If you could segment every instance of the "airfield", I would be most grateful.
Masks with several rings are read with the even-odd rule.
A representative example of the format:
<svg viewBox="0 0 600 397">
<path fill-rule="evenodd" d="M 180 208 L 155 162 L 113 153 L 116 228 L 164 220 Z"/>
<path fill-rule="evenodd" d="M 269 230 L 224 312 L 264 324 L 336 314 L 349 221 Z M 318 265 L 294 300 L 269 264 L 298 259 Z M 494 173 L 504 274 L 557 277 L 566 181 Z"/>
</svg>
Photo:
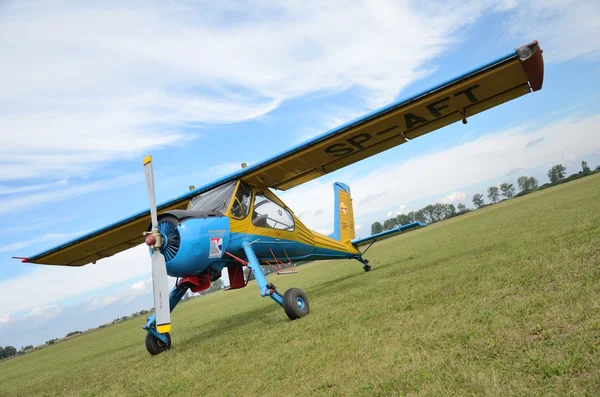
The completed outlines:
<svg viewBox="0 0 600 397">
<path fill-rule="evenodd" d="M 137 317 L 0 363 L 0 395 L 374 395 L 576 395 L 600 393 L 600 207 L 600 173 L 478 210 L 375 244 L 366 255 L 374 269 L 366 274 L 358 262 L 347 260 L 311 263 L 299 267 L 298 275 L 267 276 L 281 291 L 293 286 L 303 288 L 310 298 L 311 315 L 293 322 L 269 299 L 261 299 L 254 284 L 238 291 L 220 291 L 182 304 L 173 313 L 173 349 L 158 356 L 149 356 L 144 346 L 143 317 Z"/>
</svg>

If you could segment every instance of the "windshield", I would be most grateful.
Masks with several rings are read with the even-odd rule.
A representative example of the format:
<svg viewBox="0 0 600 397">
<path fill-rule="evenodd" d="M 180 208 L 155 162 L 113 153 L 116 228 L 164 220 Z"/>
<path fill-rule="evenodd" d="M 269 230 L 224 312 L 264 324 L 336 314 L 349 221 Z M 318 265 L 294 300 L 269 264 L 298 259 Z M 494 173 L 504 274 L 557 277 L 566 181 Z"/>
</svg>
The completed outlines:
<svg viewBox="0 0 600 397">
<path fill-rule="evenodd" d="M 208 211 L 216 211 L 224 213 L 227 209 L 235 188 L 237 181 L 233 181 L 210 190 L 192 198 L 188 207 L 189 210 Z"/>
</svg>

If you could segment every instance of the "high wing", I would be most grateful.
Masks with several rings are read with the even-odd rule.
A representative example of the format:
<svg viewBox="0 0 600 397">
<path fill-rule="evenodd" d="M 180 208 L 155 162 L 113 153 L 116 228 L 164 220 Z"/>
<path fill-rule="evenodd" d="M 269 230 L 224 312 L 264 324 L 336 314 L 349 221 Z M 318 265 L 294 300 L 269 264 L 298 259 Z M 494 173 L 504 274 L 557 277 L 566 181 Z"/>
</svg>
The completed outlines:
<svg viewBox="0 0 600 397">
<path fill-rule="evenodd" d="M 401 144 L 452 123 L 459 121 L 533 91 L 541 90 L 544 71 L 542 52 L 536 40 L 505 56 L 427 91 L 406 100 L 398 101 L 334 129 L 267 160 L 242 169 L 212 183 L 189 192 L 158 206 L 159 212 L 175 209 L 184 209 L 192 197 L 238 178 L 252 185 L 286 190 Z M 23 260 L 30 263 L 72 266 L 81 266 L 115 254 L 143 242 L 142 234 L 150 224 L 150 210 L 145 210 L 123 220 Z"/>
<path fill-rule="evenodd" d="M 287 190 L 418 137 L 496 106 L 541 88 L 543 80 L 543 60 L 538 43 L 534 41 L 495 61 L 411 98 L 393 103 L 358 119 L 345 124 L 294 148 L 272 159 L 255 165 L 242 179 L 251 184 Z"/>
</svg>

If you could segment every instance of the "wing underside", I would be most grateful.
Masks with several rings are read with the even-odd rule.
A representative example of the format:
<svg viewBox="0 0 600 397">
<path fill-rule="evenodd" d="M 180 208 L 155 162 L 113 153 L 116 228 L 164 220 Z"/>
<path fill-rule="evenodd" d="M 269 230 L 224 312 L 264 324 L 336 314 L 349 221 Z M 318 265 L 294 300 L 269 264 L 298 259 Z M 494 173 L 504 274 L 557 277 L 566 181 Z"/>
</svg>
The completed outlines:
<svg viewBox="0 0 600 397">
<path fill-rule="evenodd" d="M 144 242 L 143 232 L 147 230 L 151 221 L 150 214 L 148 210 L 112 225 L 106 227 L 74 241 L 24 260 L 23 262 L 42 264 L 70 266 L 82 266 L 110 256 L 138 245 Z M 185 200 L 159 208 L 163 211 L 186 208 L 189 201 Z"/>
<path fill-rule="evenodd" d="M 536 41 L 520 48 L 513 54 L 408 100 L 399 102 L 339 128 L 312 141 L 308 145 L 288 152 L 274 159 L 269 163 L 260 165 L 243 177 L 244 181 L 254 185 L 271 187 L 281 190 L 289 189 L 406 142 L 455 122 L 467 119 L 476 114 L 541 88 L 543 77 L 543 62 L 540 49 Z"/>
</svg>

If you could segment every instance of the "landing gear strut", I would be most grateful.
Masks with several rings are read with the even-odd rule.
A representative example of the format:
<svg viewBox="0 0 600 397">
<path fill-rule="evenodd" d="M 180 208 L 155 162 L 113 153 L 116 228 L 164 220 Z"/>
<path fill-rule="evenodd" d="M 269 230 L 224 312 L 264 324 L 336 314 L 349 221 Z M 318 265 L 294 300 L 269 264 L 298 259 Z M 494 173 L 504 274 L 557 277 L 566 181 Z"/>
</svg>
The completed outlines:
<svg viewBox="0 0 600 397">
<path fill-rule="evenodd" d="M 361 258 L 356 258 L 357 260 L 363 264 L 363 268 L 365 272 L 367 272 L 371 271 L 371 265 L 370 265 L 368 260 L 364 258 L 360 257 Z"/>
<path fill-rule="evenodd" d="M 283 296 L 277 290 L 273 284 L 268 283 L 257 258 L 252 248 L 250 243 L 244 243 L 243 248 L 248 260 L 247 264 L 252 271 L 259 287 L 261 296 L 268 296 L 284 308 L 286 314 L 291 321 L 308 315 L 310 309 L 308 299 L 305 293 L 300 288 L 291 288 L 286 291 Z"/>
</svg>

